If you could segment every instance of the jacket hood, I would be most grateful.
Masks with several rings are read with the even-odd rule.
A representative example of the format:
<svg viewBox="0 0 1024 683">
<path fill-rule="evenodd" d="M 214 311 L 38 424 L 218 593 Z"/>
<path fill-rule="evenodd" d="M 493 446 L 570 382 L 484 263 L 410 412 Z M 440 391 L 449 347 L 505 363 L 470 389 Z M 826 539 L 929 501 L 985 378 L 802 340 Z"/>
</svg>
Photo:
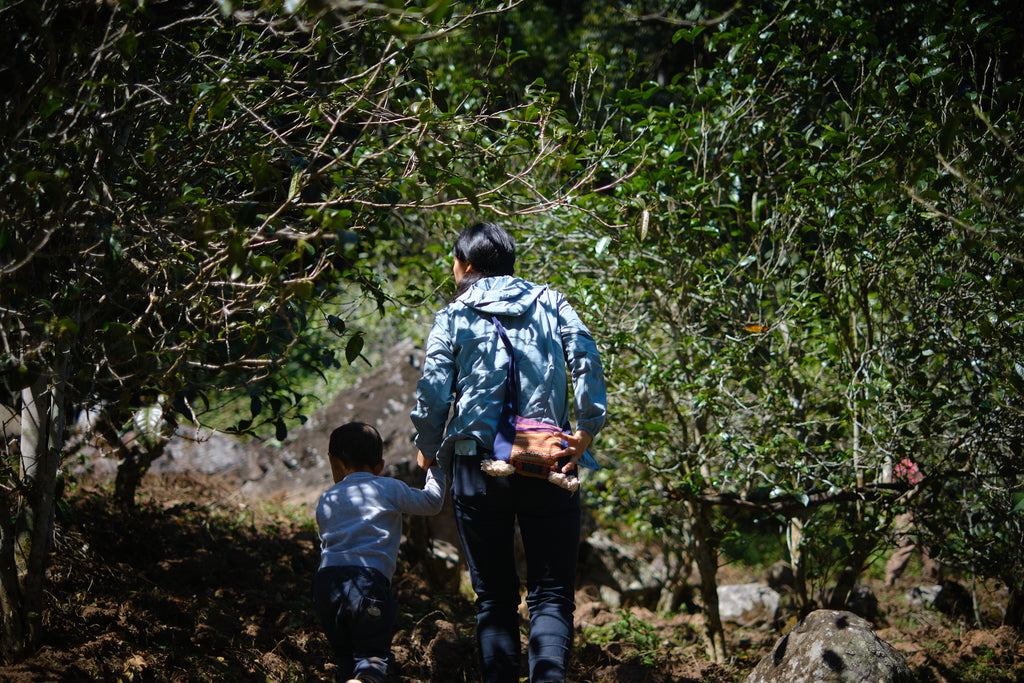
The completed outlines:
<svg viewBox="0 0 1024 683">
<path fill-rule="evenodd" d="M 482 279 L 475 283 L 456 300 L 475 310 L 488 315 L 520 316 L 529 310 L 545 288 L 541 286 L 513 276 L 497 276 Z"/>
</svg>

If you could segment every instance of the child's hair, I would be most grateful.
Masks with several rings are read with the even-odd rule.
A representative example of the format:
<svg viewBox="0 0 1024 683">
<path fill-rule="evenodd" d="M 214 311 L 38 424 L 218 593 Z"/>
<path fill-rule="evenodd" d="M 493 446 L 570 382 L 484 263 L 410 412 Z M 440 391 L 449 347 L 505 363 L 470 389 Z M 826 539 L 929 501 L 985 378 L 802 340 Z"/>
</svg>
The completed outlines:
<svg viewBox="0 0 1024 683">
<path fill-rule="evenodd" d="M 331 434 L 329 444 L 329 456 L 339 461 L 349 468 L 356 470 L 375 467 L 382 461 L 383 453 L 383 441 L 377 430 L 371 425 L 359 422 L 351 422 L 336 428 Z"/>
</svg>

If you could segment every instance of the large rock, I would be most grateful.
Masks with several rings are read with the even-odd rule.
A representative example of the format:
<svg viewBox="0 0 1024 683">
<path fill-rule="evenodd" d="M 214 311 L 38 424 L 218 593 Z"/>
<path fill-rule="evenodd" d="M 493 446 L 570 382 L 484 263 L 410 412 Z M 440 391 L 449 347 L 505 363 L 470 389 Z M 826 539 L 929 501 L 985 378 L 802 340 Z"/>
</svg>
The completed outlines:
<svg viewBox="0 0 1024 683">
<path fill-rule="evenodd" d="M 333 484 L 327 457 L 329 437 L 334 428 L 351 421 L 365 422 L 375 426 L 384 441 L 385 474 L 402 480 L 414 486 L 422 486 L 424 475 L 416 465 L 416 449 L 413 443 L 414 430 L 409 414 L 415 403 L 415 391 L 422 367 L 422 351 L 416 348 L 410 340 L 395 345 L 385 359 L 371 371 L 355 380 L 352 385 L 334 395 L 332 401 L 313 413 L 305 424 L 293 430 L 284 442 L 268 442 L 258 449 L 257 460 L 264 473 L 260 478 L 248 480 L 241 490 L 244 496 L 257 499 L 278 498 L 282 503 L 305 505 L 312 510 L 321 493 Z"/>
<path fill-rule="evenodd" d="M 747 627 L 771 624 L 775 619 L 781 600 L 780 594 L 768 586 L 758 583 L 719 586 L 717 590 L 719 603 L 720 618 L 724 621 Z"/>
<path fill-rule="evenodd" d="M 595 587 L 602 600 L 614 609 L 629 605 L 653 608 L 657 605 L 668 572 L 661 557 L 642 558 L 640 549 L 617 542 L 604 533 L 595 530 L 582 542 L 579 570 L 579 587 Z"/>
<path fill-rule="evenodd" d="M 792 565 L 784 561 L 780 560 L 771 565 L 764 573 L 761 580 L 771 588 L 781 594 L 787 594 L 793 591 L 795 584 L 795 575 Z"/>
<path fill-rule="evenodd" d="M 163 456 L 154 460 L 149 470 L 154 474 L 197 472 L 203 474 L 220 475 L 244 481 L 260 477 L 263 473 L 251 448 L 237 438 L 222 432 L 180 428 L 165 448 Z"/>
<path fill-rule="evenodd" d="M 766 656 L 744 680 L 745 683 L 909 683 L 912 675 L 904 657 L 890 645 L 877 637 L 870 622 L 847 611 L 818 610 L 813 612 L 778 641 L 770 654 Z"/>
</svg>

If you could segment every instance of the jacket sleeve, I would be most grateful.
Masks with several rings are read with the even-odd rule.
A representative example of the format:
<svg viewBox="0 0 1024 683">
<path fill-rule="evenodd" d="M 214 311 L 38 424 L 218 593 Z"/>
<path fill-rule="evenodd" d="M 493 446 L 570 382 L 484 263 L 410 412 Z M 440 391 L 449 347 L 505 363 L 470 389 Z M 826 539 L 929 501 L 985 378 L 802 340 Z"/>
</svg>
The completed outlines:
<svg viewBox="0 0 1024 683">
<path fill-rule="evenodd" d="M 444 439 L 444 430 L 453 397 L 456 368 L 453 345 L 441 316 L 435 318 L 434 325 L 428 337 L 423 373 L 417 384 L 416 404 L 410 416 L 416 431 L 415 444 L 427 459 L 435 459 Z"/>
<path fill-rule="evenodd" d="M 607 408 L 606 391 L 602 365 L 597 347 L 592 335 L 571 306 L 560 294 L 558 298 L 557 307 L 560 331 L 567 363 L 570 369 L 577 429 L 596 436 L 605 423 Z"/>
</svg>

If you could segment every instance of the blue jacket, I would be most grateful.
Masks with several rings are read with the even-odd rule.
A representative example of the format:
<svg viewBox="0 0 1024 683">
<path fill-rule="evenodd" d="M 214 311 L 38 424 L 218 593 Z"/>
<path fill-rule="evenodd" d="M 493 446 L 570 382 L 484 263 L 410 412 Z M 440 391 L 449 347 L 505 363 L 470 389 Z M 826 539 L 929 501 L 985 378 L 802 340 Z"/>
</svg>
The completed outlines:
<svg viewBox="0 0 1024 683">
<path fill-rule="evenodd" d="M 508 356 L 490 316 L 497 314 L 515 349 L 520 385 L 519 415 L 553 423 L 571 431 L 569 381 L 566 367 L 570 368 L 576 427 L 596 437 L 606 419 L 606 394 L 602 367 L 594 339 L 567 301 L 557 291 L 511 276 L 500 276 L 481 279 L 437 314 L 428 339 L 423 374 L 417 385 L 417 401 L 411 417 L 417 432 L 416 445 L 426 458 L 436 458 L 444 471 L 449 471 L 455 441 L 471 438 L 491 450 L 504 394 Z"/>
</svg>

